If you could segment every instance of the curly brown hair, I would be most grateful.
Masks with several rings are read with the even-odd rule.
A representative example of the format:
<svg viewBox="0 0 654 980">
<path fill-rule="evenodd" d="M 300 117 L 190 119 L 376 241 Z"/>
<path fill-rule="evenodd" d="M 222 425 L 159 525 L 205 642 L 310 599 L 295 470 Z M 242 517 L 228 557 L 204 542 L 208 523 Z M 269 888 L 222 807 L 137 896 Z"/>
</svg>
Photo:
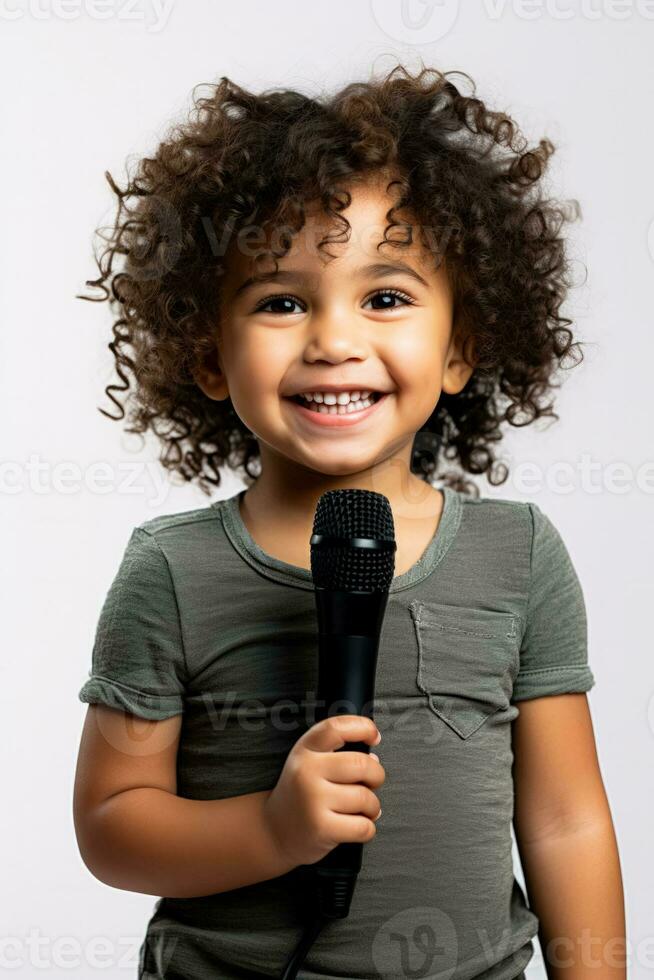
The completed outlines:
<svg viewBox="0 0 654 980">
<path fill-rule="evenodd" d="M 319 200 L 324 212 L 350 229 L 341 212 L 351 201 L 343 187 L 350 177 L 391 170 L 398 175 L 401 193 L 384 233 L 399 226 L 407 237 L 391 239 L 399 248 L 412 242 L 412 225 L 393 220 L 400 208 L 417 217 L 420 227 L 440 230 L 428 244 L 438 262 L 444 260 L 453 285 L 455 321 L 464 324 L 474 347 L 475 370 L 459 394 L 442 393 L 433 414 L 414 439 L 411 470 L 430 483 L 437 480 L 476 497 L 480 491 L 464 474 L 485 474 L 493 486 L 506 481 L 508 466 L 497 462 L 491 445 L 502 438 L 502 422 L 522 427 L 543 416 L 559 417 L 548 400 L 557 370 L 583 358 L 560 308 L 572 280 L 561 227 L 579 214 L 578 202 L 544 198 L 541 179 L 555 147 L 544 138 L 531 150 L 513 119 L 476 99 L 474 81 L 466 74 L 423 67 L 414 76 L 399 63 L 383 78 L 349 84 L 332 95 L 313 98 L 290 89 L 271 89 L 255 95 L 222 76 L 206 97 L 197 97 L 186 121 L 171 125 L 153 155 L 142 159 L 122 190 L 108 171 L 104 173 L 119 202 L 110 236 L 95 231 L 108 245 L 96 260 L 101 276 L 85 282 L 104 294 L 77 298 L 108 303 L 118 314 L 109 346 L 121 384 L 109 384 L 104 391 L 121 413 L 117 416 L 98 410 L 114 421 L 125 419 L 125 409 L 114 393 L 131 394 L 126 432 L 153 432 L 161 442 L 161 464 L 208 493 L 221 482 L 220 468 L 226 463 L 250 486 L 260 472 L 259 443 L 236 413 L 229 398 L 218 402 L 207 397 L 194 380 L 194 370 L 215 348 L 226 243 L 253 224 L 281 223 L 288 231 L 276 248 L 260 254 L 285 256 L 294 234 L 304 227 L 306 202 Z M 471 95 L 464 95 L 450 77 L 460 75 L 471 84 Z M 439 459 L 458 460 L 459 468 L 440 473 Z M 111 269 L 116 254 L 127 256 L 121 271 Z"/>
</svg>

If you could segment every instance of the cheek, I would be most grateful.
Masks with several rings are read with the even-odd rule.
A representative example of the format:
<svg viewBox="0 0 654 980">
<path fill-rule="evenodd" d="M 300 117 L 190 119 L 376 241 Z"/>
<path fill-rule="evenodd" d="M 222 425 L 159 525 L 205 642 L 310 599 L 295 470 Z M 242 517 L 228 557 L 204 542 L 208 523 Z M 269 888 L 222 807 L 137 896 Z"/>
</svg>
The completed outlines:
<svg viewBox="0 0 654 980">
<path fill-rule="evenodd" d="M 243 423 L 260 438 L 265 438 L 277 424 L 273 421 L 281 411 L 279 392 L 290 360 L 279 335 L 270 330 L 243 330 L 238 344 L 234 344 L 230 352 L 230 394 L 234 409 Z"/>
<path fill-rule="evenodd" d="M 233 381 L 244 394 L 254 396 L 262 400 L 276 394 L 282 382 L 288 361 L 288 357 L 278 333 L 276 336 L 273 330 L 252 331 L 245 332 L 241 341 L 232 352 Z"/>
<path fill-rule="evenodd" d="M 387 362 L 393 373 L 395 382 L 400 394 L 405 393 L 415 398 L 427 397 L 436 392 L 442 377 L 443 356 L 437 338 L 421 334 L 399 339 L 389 351 Z"/>
</svg>

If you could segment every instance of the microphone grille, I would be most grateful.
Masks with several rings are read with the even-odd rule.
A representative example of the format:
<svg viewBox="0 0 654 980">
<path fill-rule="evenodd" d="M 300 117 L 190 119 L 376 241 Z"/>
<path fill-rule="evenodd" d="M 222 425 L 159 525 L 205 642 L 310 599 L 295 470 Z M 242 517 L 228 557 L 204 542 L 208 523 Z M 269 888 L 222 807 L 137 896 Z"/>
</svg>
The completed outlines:
<svg viewBox="0 0 654 980">
<path fill-rule="evenodd" d="M 311 566 L 315 586 L 350 591 L 387 591 L 394 577 L 396 545 L 392 512 L 388 497 L 378 492 L 353 488 L 326 491 L 319 499 L 315 513 L 311 543 Z M 358 543 L 350 539 L 370 539 L 378 547 L 367 546 L 365 542 Z M 317 535 L 326 540 L 313 541 Z"/>
</svg>

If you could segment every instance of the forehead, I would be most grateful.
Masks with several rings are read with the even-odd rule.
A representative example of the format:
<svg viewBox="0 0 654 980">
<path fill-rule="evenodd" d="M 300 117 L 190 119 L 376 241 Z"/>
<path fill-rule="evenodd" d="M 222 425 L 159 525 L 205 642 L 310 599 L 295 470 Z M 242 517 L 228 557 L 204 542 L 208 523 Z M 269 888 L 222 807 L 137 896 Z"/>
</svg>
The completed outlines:
<svg viewBox="0 0 654 980">
<path fill-rule="evenodd" d="M 290 247 L 284 256 L 277 256 L 279 268 L 291 265 L 321 271 L 327 264 L 342 268 L 351 264 L 398 259 L 410 264 L 427 276 L 435 277 L 439 263 L 437 252 L 424 243 L 417 217 L 404 207 L 392 215 L 393 226 L 389 228 L 391 220 L 387 212 L 399 202 L 400 187 L 392 183 L 393 175 L 375 175 L 352 181 L 341 188 L 351 195 L 350 204 L 339 212 L 350 225 L 349 231 L 332 215 L 325 213 L 318 198 L 304 203 L 305 223 L 300 231 L 294 232 L 290 227 L 270 222 L 241 229 L 227 249 L 225 279 L 231 283 L 238 279 L 274 270 L 273 257 L 265 254 L 271 249 L 277 254 L 290 243 Z M 319 244 L 328 236 L 338 239 L 318 248 Z M 404 244 L 400 246 L 384 241 L 385 237 Z"/>
</svg>

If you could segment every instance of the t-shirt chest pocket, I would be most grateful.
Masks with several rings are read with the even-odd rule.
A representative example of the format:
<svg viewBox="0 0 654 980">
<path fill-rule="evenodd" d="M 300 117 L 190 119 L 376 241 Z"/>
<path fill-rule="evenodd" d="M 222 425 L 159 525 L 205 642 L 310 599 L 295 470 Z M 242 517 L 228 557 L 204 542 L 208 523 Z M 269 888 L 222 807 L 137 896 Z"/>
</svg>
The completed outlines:
<svg viewBox="0 0 654 980">
<path fill-rule="evenodd" d="M 493 713 L 509 706 L 513 685 L 519 666 L 519 650 L 518 617 L 506 612 L 453 606 L 432 602 L 415 600 L 409 607 L 414 624 L 418 647 L 417 688 L 428 696 L 430 708 L 462 738 L 466 739 L 480 728 Z"/>
</svg>

